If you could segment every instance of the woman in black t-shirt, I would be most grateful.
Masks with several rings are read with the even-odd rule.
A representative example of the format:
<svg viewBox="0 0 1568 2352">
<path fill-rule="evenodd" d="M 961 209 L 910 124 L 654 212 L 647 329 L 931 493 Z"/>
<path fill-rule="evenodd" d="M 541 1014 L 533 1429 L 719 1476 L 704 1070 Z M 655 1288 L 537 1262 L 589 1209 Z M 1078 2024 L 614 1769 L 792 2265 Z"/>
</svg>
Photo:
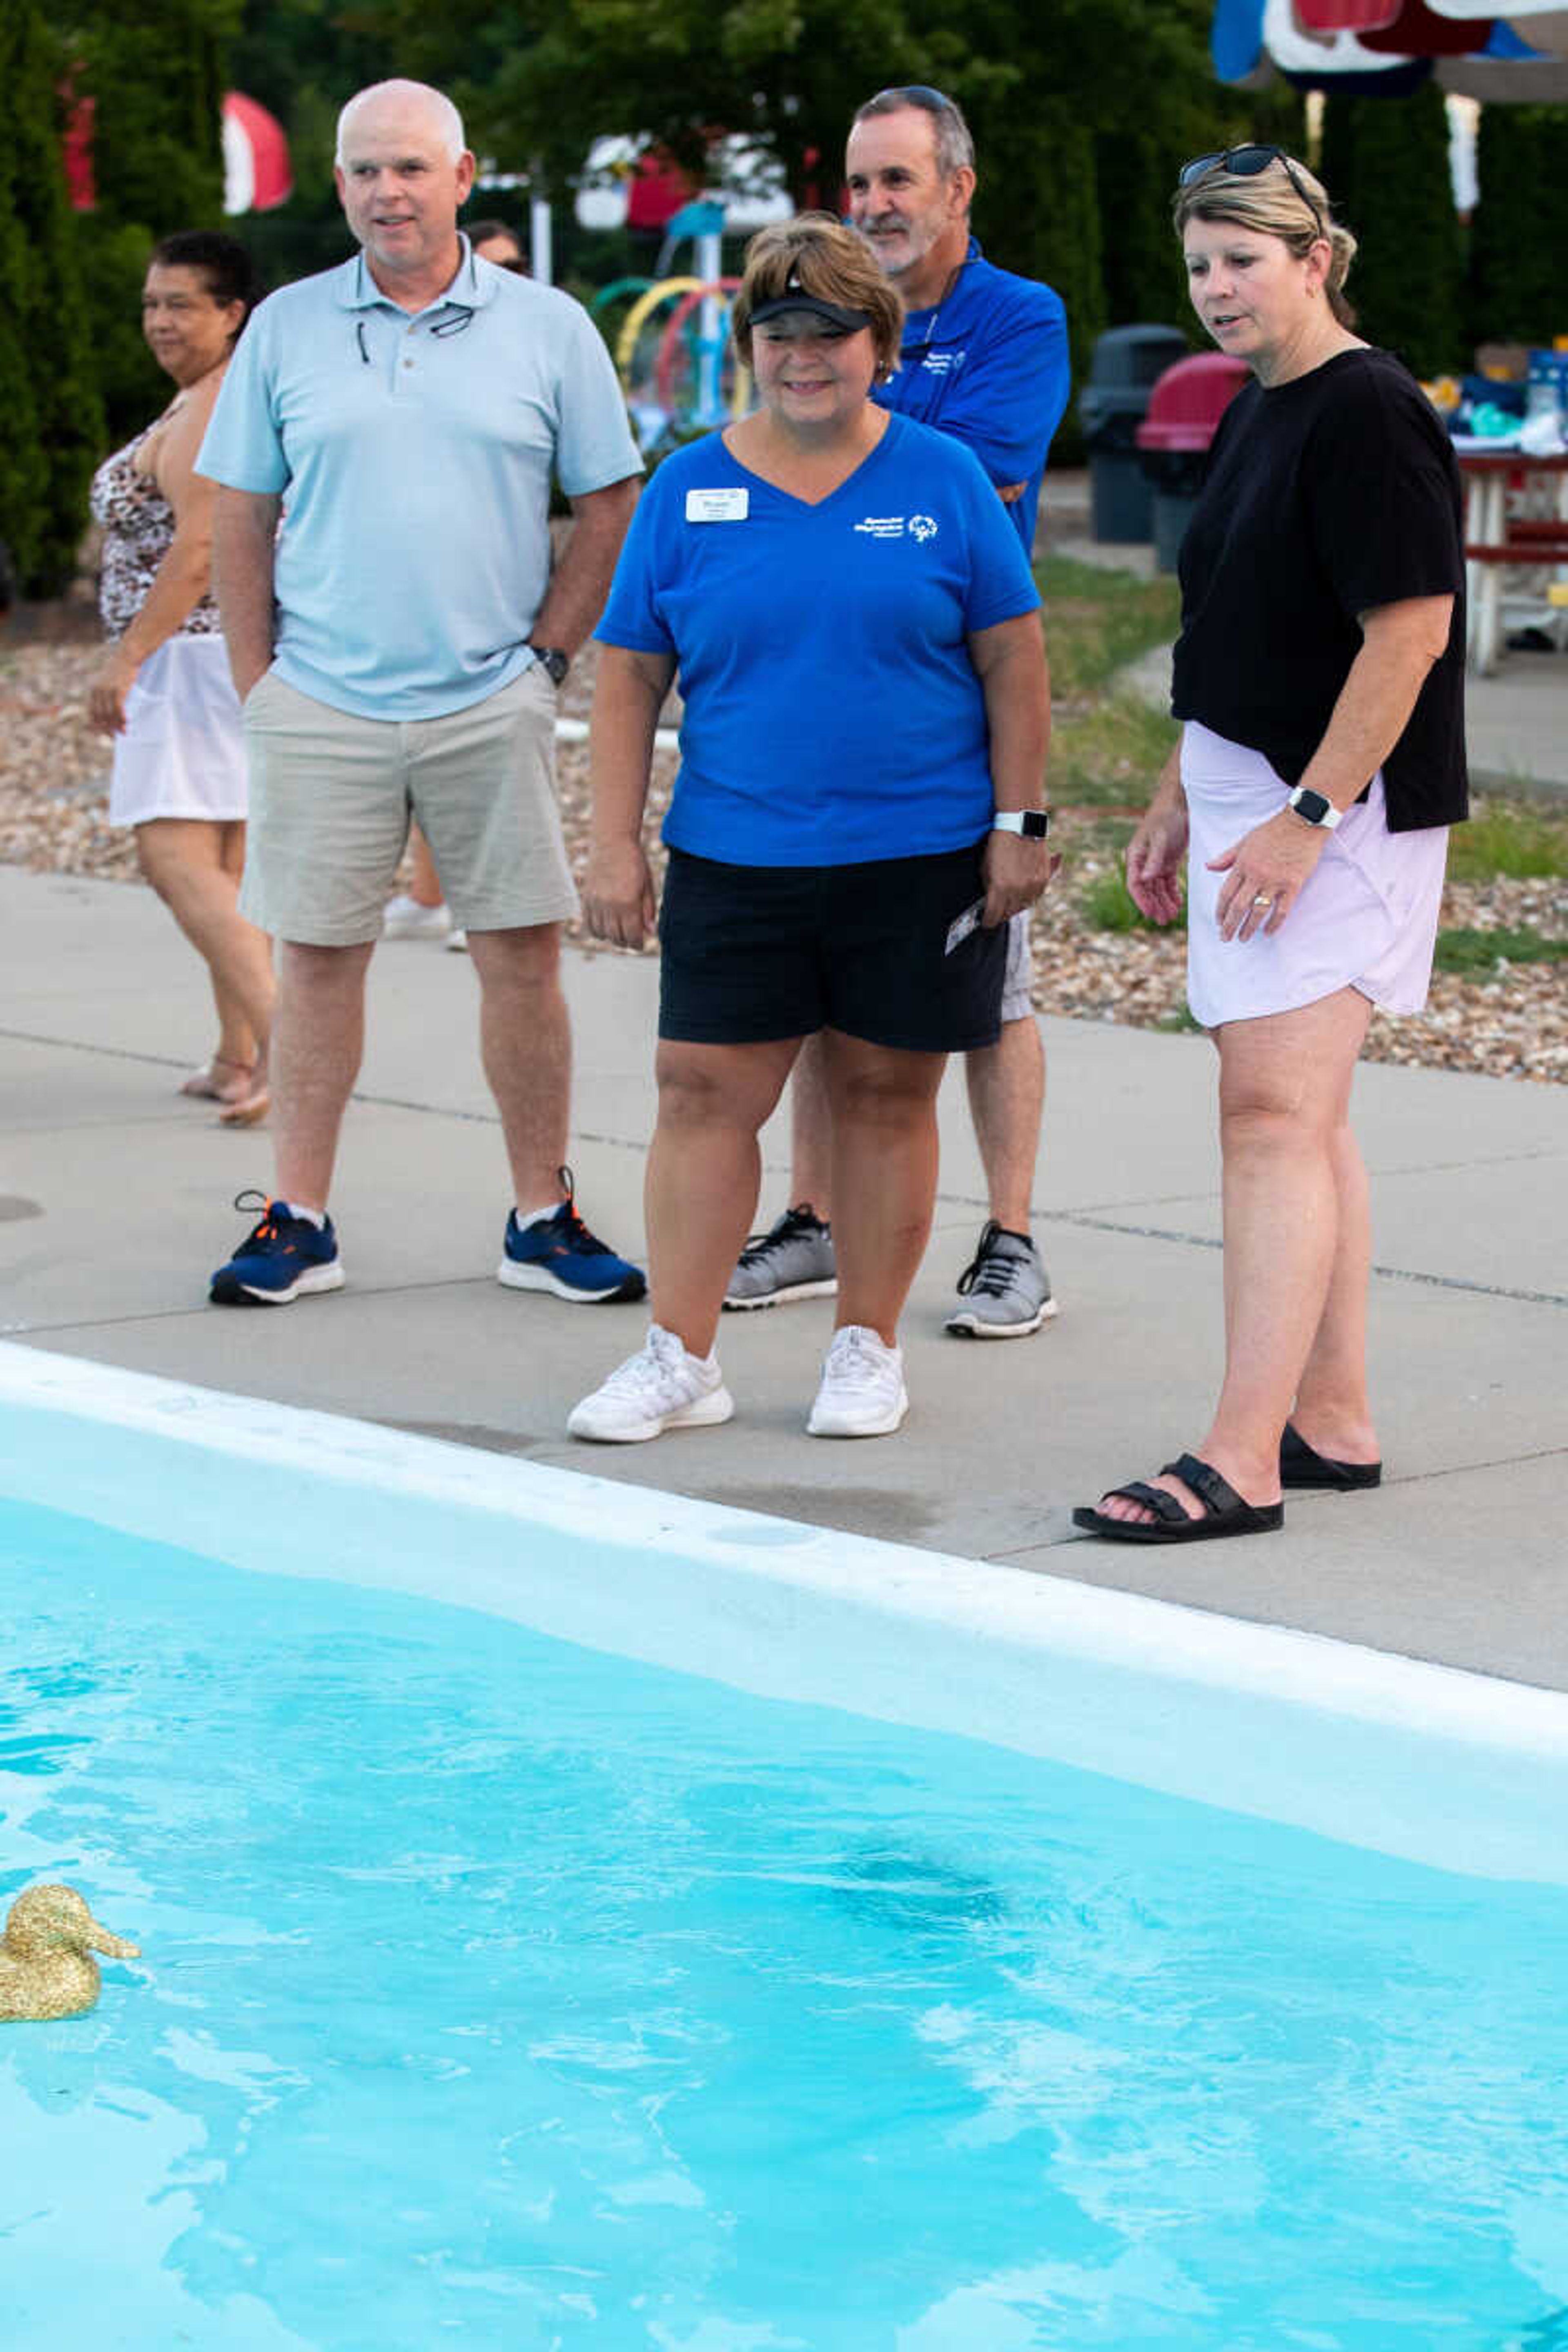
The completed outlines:
<svg viewBox="0 0 1568 2352">
<path fill-rule="evenodd" d="M 1440 422 L 1400 362 L 1360 341 L 1342 289 L 1355 247 L 1316 178 L 1279 149 L 1252 146 L 1201 158 L 1184 171 L 1175 206 L 1194 308 L 1213 340 L 1253 371 L 1222 420 L 1182 556 L 1183 630 L 1175 651 L 1173 707 L 1184 730 L 1128 852 L 1128 887 L 1144 913 L 1163 923 L 1178 914 L 1186 866 L 1190 1004 L 1219 1049 L 1226 1266 L 1226 1375 L 1207 1437 L 1152 1481 L 1113 1489 L 1074 1521 L 1121 1540 L 1171 1543 L 1279 1528 L 1283 1487 L 1373 1487 L 1382 1472 L 1364 1373 L 1370 1239 L 1365 1172 L 1347 1120 L 1352 1076 L 1374 1003 L 1399 1013 L 1420 1009 L 1429 980 L 1449 824 L 1467 814 L 1463 733 L 1463 544 L 1458 473 Z"/>
</svg>

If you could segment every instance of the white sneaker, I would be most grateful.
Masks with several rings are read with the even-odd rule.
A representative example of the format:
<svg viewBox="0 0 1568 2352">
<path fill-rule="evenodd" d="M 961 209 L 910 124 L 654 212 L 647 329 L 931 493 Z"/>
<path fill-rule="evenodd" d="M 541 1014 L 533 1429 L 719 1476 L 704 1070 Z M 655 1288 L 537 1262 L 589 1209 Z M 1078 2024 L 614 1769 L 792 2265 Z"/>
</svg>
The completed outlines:
<svg viewBox="0 0 1568 2352">
<path fill-rule="evenodd" d="M 574 1437 L 610 1443 L 647 1442 L 669 1429 L 711 1425 L 729 1421 L 735 1410 L 715 1358 L 699 1359 L 691 1355 L 674 1333 L 652 1323 L 643 1349 L 621 1364 L 598 1389 L 574 1407 L 566 1425 Z"/>
<path fill-rule="evenodd" d="M 865 1437 L 896 1433 L 908 1412 L 909 1401 L 903 1380 L 901 1349 L 886 1346 L 876 1332 L 866 1327 L 846 1326 L 836 1331 L 824 1363 L 821 1383 L 807 1423 L 807 1433 L 816 1436 Z"/>
<path fill-rule="evenodd" d="M 390 940 L 446 940 L 451 929 L 450 914 L 445 903 L 431 907 L 424 905 L 405 893 L 394 897 L 384 908 L 382 937 Z"/>
<path fill-rule="evenodd" d="M 452 929 L 448 934 L 445 943 L 448 951 L 458 952 L 468 952 L 468 942 L 466 930 L 462 929 Z"/>
</svg>

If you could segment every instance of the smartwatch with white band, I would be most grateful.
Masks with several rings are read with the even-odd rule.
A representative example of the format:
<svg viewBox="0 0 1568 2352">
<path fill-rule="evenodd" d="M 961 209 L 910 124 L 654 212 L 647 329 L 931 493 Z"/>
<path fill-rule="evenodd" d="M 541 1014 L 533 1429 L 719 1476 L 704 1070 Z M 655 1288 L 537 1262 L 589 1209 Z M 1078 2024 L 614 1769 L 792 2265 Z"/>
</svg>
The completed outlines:
<svg viewBox="0 0 1568 2352">
<path fill-rule="evenodd" d="M 1339 826 L 1343 813 L 1322 794 L 1305 786 L 1298 785 L 1289 795 L 1288 805 L 1309 824 L 1331 831 Z"/>
<path fill-rule="evenodd" d="M 994 814 L 991 829 L 1010 833 L 1033 841 L 1047 837 L 1051 814 L 1047 811 L 1024 810 L 1020 811 L 998 811 Z"/>
</svg>

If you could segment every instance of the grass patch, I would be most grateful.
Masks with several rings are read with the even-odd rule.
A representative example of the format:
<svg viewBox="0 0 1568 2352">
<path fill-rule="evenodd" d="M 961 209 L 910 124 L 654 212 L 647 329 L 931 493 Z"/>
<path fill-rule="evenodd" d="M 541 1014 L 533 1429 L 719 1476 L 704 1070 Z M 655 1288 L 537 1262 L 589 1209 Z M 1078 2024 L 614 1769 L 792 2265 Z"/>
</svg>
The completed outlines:
<svg viewBox="0 0 1568 2352">
<path fill-rule="evenodd" d="M 1060 829 L 1065 841 L 1070 844 L 1075 859 L 1096 859 L 1121 866 L 1134 826 L 1125 814 L 1076 809 L 1063 820 Z"/>
<path fill-rule="evenodd" d="M 1152 648 L 1173 641 L 1180 624 L 1179 591 L 1174 580 L 1164 576 L 1152 581 L 1057 556 L 1047 556 L 1035 571 L 1045 604 L 1044 620 L 1054 689 L 1058 696 L 1077 696 L 1100 690 L 1118 669 Z"/>
<path fill-rule="evenodd" d="M 1528 880 L 1568 876 L 1568 823 L 1527 805 L 1492 801 L 1480 805 L 1469 821 L 1454 826 L 1450 835 L 1447 869 L 1449 881 L 1480 884 L 1500 877 Z"/>
<path fill-rule="evenodd" d="M 1079 904 L 1085 920 L 1094 928 L 1120 933 L 1142 930 L 1159 932 L 1183 932 L 1186 927 L 1185 906 L 1176 919 L 1169 925 L 1153 924 L 1139 908 L 1131 896 L 1121 871 L 1116 867 L 1094 877 L 1080 892 Z"/>
<path fill-rule="evenodd" d="M 1437 969 L 1453 972 L 1490 975 L 1503 961 L 1510 965 L 1568 961 L 1568 940 L 1549 940 L 1534 930 L 1520 928 L 1473 929 L 1455 928 L 1438 932 L 1434 959 Z"/>
<path fill-rule="evenodd" d="M 1061 806 L 1109 806 L 1143 809 L 1179 732 L 1178 722 L 1134 696 L 1104 696 L 1057 720 L 1054 727 L 1047 775 L 1052 803 Z"/>
</svg>

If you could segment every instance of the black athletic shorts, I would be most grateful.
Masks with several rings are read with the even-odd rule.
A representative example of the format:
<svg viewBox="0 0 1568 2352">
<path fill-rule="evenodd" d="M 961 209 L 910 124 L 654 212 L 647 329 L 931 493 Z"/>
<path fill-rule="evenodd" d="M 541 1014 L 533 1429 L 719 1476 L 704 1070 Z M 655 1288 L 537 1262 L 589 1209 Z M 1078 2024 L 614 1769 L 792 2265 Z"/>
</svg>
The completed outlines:
<svg viewBox="0 0 1568 2352">
<path fill-rule="evenodd" d="M 998 1040 L 1008 927 L 974 928 L 948 953 L 950 927 L 984 895 L 979 844 L 960 851 L 834 866 L 763 867 L 731 865 L 671 850 L 660 913 L 661 970 L 659 1035 L 666 1040 L 718 1044 L 763 1043 L 832 1028 L 866 1042 L 897 1049 L 947 1053 L 988 1046 Z"/>
</svg>

